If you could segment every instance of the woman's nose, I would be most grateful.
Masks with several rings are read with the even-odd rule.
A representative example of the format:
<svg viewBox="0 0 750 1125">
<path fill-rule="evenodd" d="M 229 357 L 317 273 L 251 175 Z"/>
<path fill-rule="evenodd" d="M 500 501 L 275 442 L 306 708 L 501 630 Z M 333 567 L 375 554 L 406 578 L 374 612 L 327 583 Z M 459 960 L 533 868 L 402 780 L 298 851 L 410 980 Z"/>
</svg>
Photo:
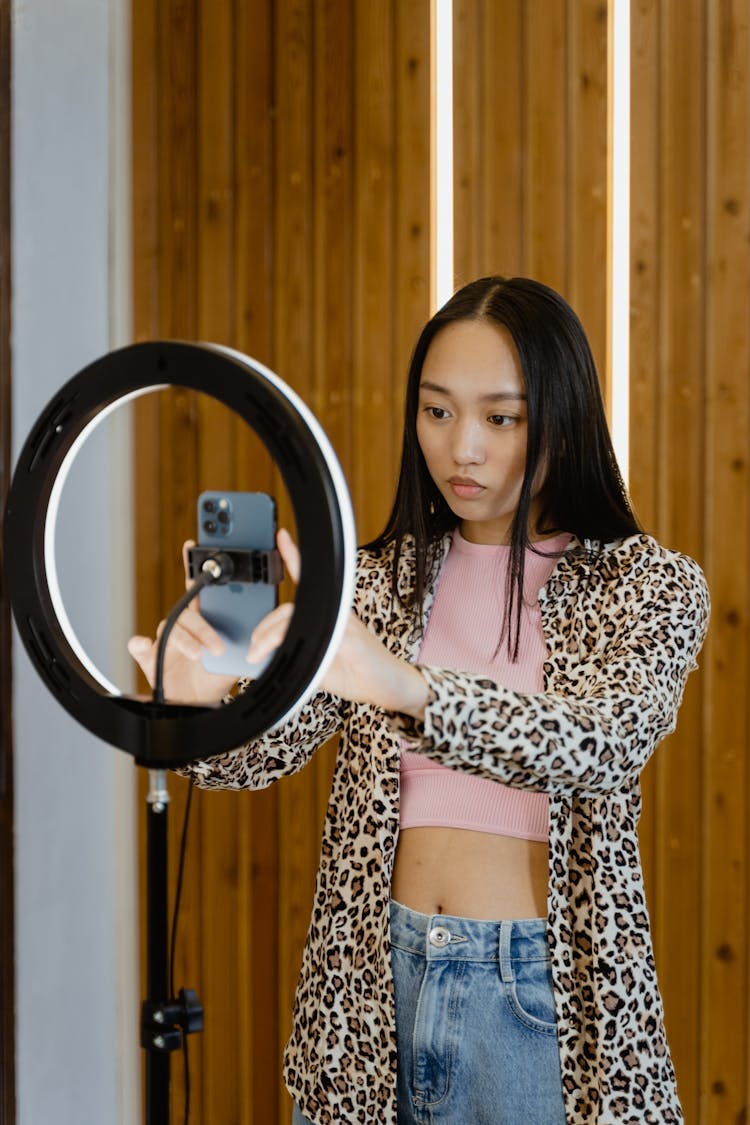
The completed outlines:
<svg viewBox="0 0 750 1125">
<path fill-rule="evenodd" d="M 455 428 L 453 438 L 453 459 L 458 464 L 475 464 L 483 462 L 485 453 L 480 424 L 474 421 L 468 421 L 460 423 Z"/>
</svg>

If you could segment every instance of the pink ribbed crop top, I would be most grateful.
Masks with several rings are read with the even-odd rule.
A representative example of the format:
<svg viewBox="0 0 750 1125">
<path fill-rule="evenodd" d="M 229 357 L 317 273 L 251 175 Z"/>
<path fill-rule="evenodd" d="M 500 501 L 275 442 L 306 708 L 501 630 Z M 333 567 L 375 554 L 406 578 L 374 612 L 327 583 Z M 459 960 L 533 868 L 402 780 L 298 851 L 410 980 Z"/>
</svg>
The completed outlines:
<svg viewBox="0 0 750 1125">
<path fill-rule="evenodd" d="M 483 675 L 510 689 L 530 694 L 543 689 L 543 665 L 547 655 L 537 594 L 549 578 L 557 560 L 555 554 L 563 550 L 571 537 L 566 534 L 542 542 L 543 556 L 527 550 L 525 562 L 524 595 L 517 662 L 510 661 L 505 643 L 498 645 L 511 547 L 477 544 L 466 541 L 456 529 L 442 570 L 418 659 L 422 664 L 463 670 Z M 420 754 L 404 750 L 401 759 L 400 828 L 427 826 L 456 827 L 544 842 L 549 836 L 548 795 L 511 788 L 499 782 L 450 769 Z"/>
</svg>

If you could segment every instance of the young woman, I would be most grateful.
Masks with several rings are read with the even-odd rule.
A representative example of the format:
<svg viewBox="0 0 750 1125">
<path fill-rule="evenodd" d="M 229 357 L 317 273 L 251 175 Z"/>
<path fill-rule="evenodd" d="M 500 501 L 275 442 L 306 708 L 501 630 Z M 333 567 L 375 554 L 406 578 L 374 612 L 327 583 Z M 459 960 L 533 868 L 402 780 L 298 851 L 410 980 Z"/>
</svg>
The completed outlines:
<svg viewBox="0 0 750 1125">
<path fill-rule="evenodd" d="M 239 750 L 192 765 L 188 772 L 201 787 L 261 788 L 303 767 L 322 741 L 342 732 L 285 1068 L 298 1122 L 380 1125 L 540 1125 L 682 1121 L 662 1019 L 638 851 L 639 775 L 657 744 L 671 729 L 706 629 L 709 597 L 698 565 L 640 533 L 616 466 L 590 350 L 579 320 L 557 293 L 529 279 L 484 278 L 463 288 L 428 322 L 417 343 L 409 374 L 401 470 L 393 512 L 381 537 L 360 552 L 354 615 L 321 691 L 289 722 Z M 202 673 L 199 646 L 220 644 L 200 616 L 188 610 L 169 647 L 166 688 L 173 698 L 215 699 L 228 685 Z M 255 631 L 251 660 L 280 644 L 292 609 L 281 605 Z M 134 637 L 130 650 L 150 677 L 155 643 Z M 299 568 L 295 548 L 283 531 L 278 544 L 293 575 Z"/>
</svg>

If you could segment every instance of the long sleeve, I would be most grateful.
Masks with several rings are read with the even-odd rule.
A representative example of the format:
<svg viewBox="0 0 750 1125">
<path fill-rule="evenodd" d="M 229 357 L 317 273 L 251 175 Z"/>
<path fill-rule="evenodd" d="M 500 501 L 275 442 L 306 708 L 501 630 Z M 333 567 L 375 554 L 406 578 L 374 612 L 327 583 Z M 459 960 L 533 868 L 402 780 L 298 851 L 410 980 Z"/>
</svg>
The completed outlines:
<svg viewBox="0 0 750 1125">
<path fill-rule="evenodd" d="M 257 739 L 229 752 L 197 761 L 177 771 L 203 788 L 238 789 L 264 789 L 280 778 L 297 772 L 309 761 L 316 749 L 342 728 L 344 704 L 337 698 L 324 692 L 317 692 L 287 720 Z"/>
<path fill-rule="evenodd" d="M 660 549 L 655 557 L 638 559 L 607 585 L 607 604 L 586 604 L 597 584 L 576 583 L 575 597 L 566 607 L 567 643 L 551 653 L 545 669 L 548 687 L 543 694 L 523 695 L 476 675 L 427 667 L 421 669 L 431 691 L 423 725 L 401 724 L 415 749 L 447 766 L 494 778 L 507 784 L 556 793 L 602 794 L 622 789 L 635 780 L 659 741 L 673 730 L 688 674 L 692 671 L 707 628 L 709 600 L 704 578 L 695 561 Z"/>
<path fill-rule="evenodd" d="M 318 691 L 288 719 L 267 732 L 261 737 L 234 750 L 194 762 L 176 772 L 189 777 L 201 788 L 242 789 L 264 789 L 282 777 L 292 775 L 304 767 L 319 747 L 342 730 L 351 710 L 350 705 L 329 693 Z M 364 579 L 360 569 L 355 597 L 355 608 L 371 590 L 371 585 Z"/>
</svg>

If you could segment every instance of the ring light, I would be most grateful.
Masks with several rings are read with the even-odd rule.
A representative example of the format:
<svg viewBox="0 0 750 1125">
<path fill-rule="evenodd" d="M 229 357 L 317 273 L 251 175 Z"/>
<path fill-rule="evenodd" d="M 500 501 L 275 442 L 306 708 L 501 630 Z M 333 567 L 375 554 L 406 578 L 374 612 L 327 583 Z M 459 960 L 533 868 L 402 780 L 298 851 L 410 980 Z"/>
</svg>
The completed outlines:
<svg viewBox="0 0 750 1125">
<path fill-rule="evenodd" d="M 331 662 L 348 618 L 353 596 L 356 541 L 351 502 L 340 465 L 322 428 L 301 399 L 271 370 L 232 349 L 204 343 L 152 342 L 131 345 L 103 356 L 71 379 L 48 405 L 30 433 L 19 458 L 7 500 L 4 530 L 4 560 L 8 594 L 20 636 L 38 673 L 63 707 L 81 724 L 104 741 L 133 755 L 138 764 L 162 770 L 235 748 L 283 721 L 311 695 Z M 280 468 L 295 513 L 302 563 L 293 616 L 285 639 L 264 672 L 231 704 L 219 706 L 163 705 L 119 693 L 83 651 L 65 611 L 58 583 L 54 548 L 56 521 L 63 485 L 79 447 L 96 426 L 117 407 L 143 394 L 174 385 L 206 393 L 231 408 L 256 431 Z"/>
</svg>

